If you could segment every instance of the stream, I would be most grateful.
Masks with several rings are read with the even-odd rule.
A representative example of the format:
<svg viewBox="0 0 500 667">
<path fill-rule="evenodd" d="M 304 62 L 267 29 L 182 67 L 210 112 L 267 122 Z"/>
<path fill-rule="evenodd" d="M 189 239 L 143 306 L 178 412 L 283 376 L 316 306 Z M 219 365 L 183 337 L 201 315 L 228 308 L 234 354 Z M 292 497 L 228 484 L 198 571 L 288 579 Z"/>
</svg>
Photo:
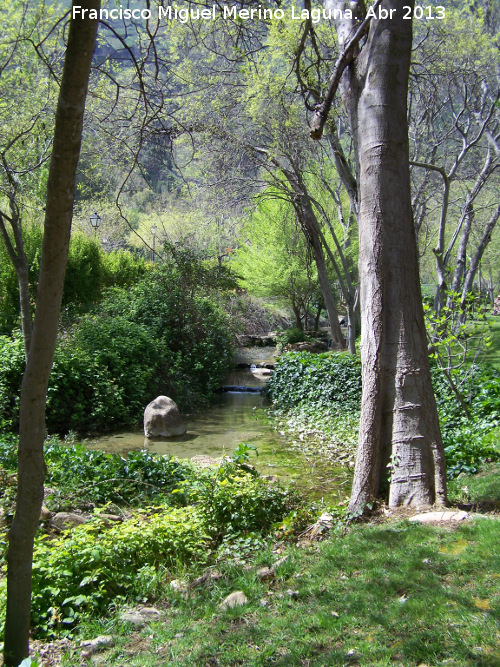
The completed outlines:
<svg viewBox="0 0 500 667">
<path fill-rule="evenodd" d="M 225 456 L 230 456 L 241 442 L 256 447 L 258 453 L 250 452 L 250 461 L 262 475 L 278 477 L 281 482 L 291 485 L 313 501 L 323 499 L 327 503 L 337 502 L 347 496 L 351 474 L 346 468 L 335 465 L 319 457 L 304 454 L 287 446 L 287 441 L 272 428 L 265 409 L 269 405 L 264 396 L 260 393 L 268 378 L 268 370 L 252 367 L 234 369 L 225 379 L 225 386 L 233 389 L 218 394 L 213 403 L 202 412 L 184 415 L 187 431 L 184 435 L 165 439 L 146 439 L 142 430 L 120 432 L 86 440 L 85 444 L 90 448 L 125 455 L 129 452 L 144 449 L 152 453 L 186 459 L 199 455 L 206 455 L 216 459 Z M 251 355 L 245 350 L 247 360 L 259 365 L 273 363 L 269 348 L 257 349 L 259 353 Z"/>
</svg>

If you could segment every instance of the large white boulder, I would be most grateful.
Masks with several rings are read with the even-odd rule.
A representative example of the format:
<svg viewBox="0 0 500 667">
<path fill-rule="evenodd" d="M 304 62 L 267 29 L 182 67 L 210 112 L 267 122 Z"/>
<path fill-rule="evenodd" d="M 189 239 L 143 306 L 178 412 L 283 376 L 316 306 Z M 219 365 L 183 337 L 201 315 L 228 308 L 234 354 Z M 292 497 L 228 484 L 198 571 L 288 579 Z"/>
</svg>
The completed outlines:
<svg viewBox="0 0 500 667">
<path fill-rule="evenodd" d="M 144 414 L 144 433 L 147 438 L 164 437 L 169 437 L 183 435 L 187 430 L 183 421 L 176 403 L 168 397 L 164 396 L 159 396 L 150 403 L 146 408 Z"/>
</svg>

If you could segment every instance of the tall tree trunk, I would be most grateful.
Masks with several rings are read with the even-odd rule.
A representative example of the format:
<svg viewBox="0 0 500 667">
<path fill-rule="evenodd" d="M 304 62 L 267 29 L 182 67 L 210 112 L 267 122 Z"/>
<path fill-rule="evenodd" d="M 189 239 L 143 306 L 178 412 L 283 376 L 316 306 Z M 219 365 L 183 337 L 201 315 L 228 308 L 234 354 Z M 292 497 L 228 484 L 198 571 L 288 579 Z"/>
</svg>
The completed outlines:
<svg viewBox="0 0 500 667">
<path fill-rule="evenodd" d="M 466 271 L 467 249 L 470 233 L 474 216 L 474 209 L 472 203 L 467 209 L 464 223 L 461 234 L 459 246 L 457 251 L 456 264 L 451 289 L 453 293 L 458 293 Z M 447 304 L 449 308 L 453 308 L 453 298 L 449 297 Z"/>
<path fill-rule="evenodd" d="M 446 500 L 445 464 L 436 406 L 431 382 L 419 278 L 417 246 L 411 207 L 406 99 L 412 42 L 411 21 L 403 19 L 401 3 L 397 0 L 384 0 L 381 5 L 382 18 L 372 18 L 365 44 L 345 71 L 342 92 L 351 120 L 357 159 L 360 209 L 359 216 L 360 253 L 359 258 L 362 339 L 361 344 L 363 387 L 359 442 L 350 508 L 352 512 L 363 511 L 367 503 L 381 495 L 384 483 L 389 482 L 389 506 L 431 505 Z M 358 21 L 344 19 L 336 24 L 340 45 L 343 49 L 356 30 Z M 347 3 L 331 0 L 333 8 L 355 8 L 353 15 L 363 18 L 365 2 Z"/>
<path fill-rule="evenodd" d="M 466 310 L 467 294 L 471 291 L 476 273 L 479 271 L 482 258 L 487 247 L 491 239 L 491 236 L 500 216 L 500 203 L 485 227 L 484 231 L 475 253 L 471 261 L 469 269 L 466 274 L 462 288 L 461 305 L 461 314 L 459 320 L 462 325 L 466 319 Z M 478 286 L 481 288 L 481 284 Z"/>
<path fill-rule="evenodd" d="M 309 244 L 312 249 L 318 274 L 318 280 L 328 317 L 333 348 L 346 349 L 345 339 L 340 328 L 338 313 L 327 269 L 321 238 L 321 231 L 313 209 L 312 202 L 306 187 L 299 174 L 298 170 L 294 168 L 294 172 L 287 169 L 282 170 L 295 196 L 292 202 L 299 222 Z"/>
<path fill-rule="evenodd" d="M 31 308 L 29 290 L 29 269 L 23 243 L 21 217 L 15 202 L 11 197 L 10 202 L 11 216 L 9 216 L 0 211 L 0 234 L 4 241 L 8 254 L 15 269 L 18 283 L 21 327 L 23 339 L 26 361 L 27 359 L 31 341 L 32 324 L 31 317 Z M 14 237 L 12 242 L 7 230 L 6 220 L 9 223 Z"/>
<path fill-rule="evenodd" d="M 338 313 L 328 273 L 324 254 L 321 242 L 318 228 L 318 224 L 312 211 L 306 206 L 302 206 L 302 220 L 307 236 L 312 248 L 317 269 L 318 275 L 318 281 L 320 286 L 328 317 L 333 347 L 339 349 L 345 349 L 345 340 L 340 327 Z"/>
<path fill-rule="evenodd" d="M 7 609 L 4 638 L 4 664 L 8 667 L 17 667 L 29 652 L 29 641 L 32 561 L 34 538 L 38 525 L 42 502 L 45 465 L 43 451 L 44 438 L 46 393 L 54 355 L 68 252 L 74 197 L 75 176 L 80 152 L 84 110 L 98 20 L 89 20 L 87 11 L 86 18 L 71 20 L 55 123 L 54 140 L 47 187 L 47 198 L 44 234 L 35 316 L 31 344 L 21 390 L 20 417 L 20 440 L 18 458 L 18 485 L 16 510 L 9 536 L 7 584 Z M 81 6 L 99 11 L 100 0 L 81 0 Z"/>
</svg>

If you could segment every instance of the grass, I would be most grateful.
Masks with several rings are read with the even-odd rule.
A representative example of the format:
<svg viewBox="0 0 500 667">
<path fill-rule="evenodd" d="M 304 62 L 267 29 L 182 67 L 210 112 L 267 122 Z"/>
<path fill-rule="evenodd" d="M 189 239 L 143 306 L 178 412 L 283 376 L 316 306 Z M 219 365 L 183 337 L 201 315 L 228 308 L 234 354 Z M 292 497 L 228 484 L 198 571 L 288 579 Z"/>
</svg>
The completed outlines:
<svg viewBox="0 0 500 667">
<path fill-rule="evenodd" d="M 340 530 L 321 543 L 304 540 L 261 553 L 251 568 L 225 563 L 218 568 L 223 577 L 204 587 L 194 588 L 189 596 L 175 591 L 166 581 L 158 600 L 146 602 L 164 610 L 164 619 L 138 631 L 114 618 L 94 622 L 82 630 L 87 639 L 106 632 L 117 637 L 114 648 L 94 656 L 94 665 L 145 667 L 172 665 L 181 667 L 286 666 L 323 667 L 335 665 L 357 665 L 366 667 L 436 665 L 497 667 L 500 663 L 500 522 L 497 517 L 477 516 L 454 528 L 425 526 L 399 519 L 353 526 L 344 535 Z M 465 485 L 471 500 L 500 500 L 499 466 L 491 466 L 488 472 L 454 481 L 451 490 L 456 496 Z M 250 602 L 233 610 L 220 611 L 219 604 L 228 593 L 242 589 Z M 260 581 L 257 567 L 271 564 L 286 553 L 289 558 L 277 568 L 274 581 Z M 66 657 L 65 665 L 75 665 L 75 655 Z"/>
</svg>

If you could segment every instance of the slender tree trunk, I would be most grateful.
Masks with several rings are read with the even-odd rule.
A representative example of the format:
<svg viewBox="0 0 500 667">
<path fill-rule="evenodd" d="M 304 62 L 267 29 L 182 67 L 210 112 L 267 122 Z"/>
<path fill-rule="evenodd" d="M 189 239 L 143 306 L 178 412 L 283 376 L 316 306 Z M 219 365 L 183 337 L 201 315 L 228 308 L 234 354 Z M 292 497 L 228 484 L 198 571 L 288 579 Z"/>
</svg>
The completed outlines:
<svg viewBox="0 0 500 667">
<path fill-rule="evenodd" d="M 323 311 L 323 304 L 319 304 L 317 307 L 315 316 L 314 317 L 314 331 L 319 331 L 319 325 L 322 309 Z"/>
<path fill-rule="evenodd" d="M 474 215 L 474 209 L 472 204 L 467 208 L 464 224 L 462 229 L 460 241 L 456 259 L 456 266 L 451 287 L 452 292 L 457 293 L 459 292 L 466 270 L 467 252 L 467 248 Z M 447 305 L 451 308 L 453 307 L 453 299 L 449 297 Z"/>
<path fill-rule="evenodd" d="M 393 10 L 392 18 L 372 18 L 367 40 L 345 72 L 342 92 L 351 120 L 357 159 L 360 209 L 359 218 L 360 251 L 359 260 L 362 335 L 361 348 L 363 385 L 359 443 L 350 507 L 351 512 L 363 511 L 367 503 L 381 495 L 384 483 L 389 483 L 389 506 L 431 505 L 446 500 L 446 482 L 443 450 L 427 355 L 427 346 L 419 279 L 417 246 L 411 207 L 406 99 L 412 42 L 411 21 L 404 19 L 399 0 L 384 0 L 381 6 L 385 12 Z M 341 49 L 348 41 L 357 26 L 344 19 L 336 24 Z M 346 3 L 331 0 L 334 8 L 356 7 L 355 15 L 363 16 L 364 2 Z"/>
<path fill-rule="evenodd" d="M 4 664 L 8 667 L 15 667 L 28 656 L 30 619 L 32 562 L 34 538 L 38 525 L 43 496 L 44 471 L 45 467 L 43 453 L 46 394 L 55 348 L 69 243 L 74 197 L 75 176 L 80 150 L 84 110 L 92 56 L 97 28 L 97 21 L 88 19 L 88 11 L 85 18 L 71 21 L 61 86 L 56 114 L 53 149 L 48 180 L 45 225 L 35 316 L 31 344 L 21 390 L 20 419 L 20 438 L 18 462 L 18 489 L 15 515 L 9 534 L 7 588 L 7 610 L 4 638 Z M 81 6 L 99 10 L 100 0 L 81 0 Z"/>
<path fill-rule="evenodd" d="M 333 347 L 340 349 L 345 349 L 345 340 L 340 327 L 338 313 L 327 270 L 324 254 L 319 238 L 316 236 L 311 241 L 315 260 L 318 274 L 318 279 L 325 304 L 325 307 L 327 311 Z"/>
<path fill-rule="evenodd" d="M 348 349 L 351 354 L 356 354 L 356 320 L 353 303 L 349 300 L 347 303 L 347 339 Z"/>
<path fill-rule="evenodd" d="M 459 320 L 462 325 L 466 319 L 466 306 L 467 294 L 471 291 L 476 273 L 479 271 L 482 258 L 487 247 L 491 239 L 491 236 L 500 216 L 500 203 L 485 227 L 484 231 L 475 253 L 471 261 L 469 269 L 466 274 L 462 288 L 461 307 L 462 311 Z"/>
<path fill-rule="evenodd" d="M 32 324 L 31 317 L 31 308 L 29 290 L 29 270 L 22 237 L 22 231 L 21 218 L 18 210 L 15 204 L 11 199 L 10 203 L 11 215 L 8 216 L 0 212 L 0 233 L 5 243 L 8 254 L 15 269 L 18 283 L 21 325 L 26 361 L 27 359 L 31 341 Z M 14 245 L 7 231 L 6 221 L 8 221 L 12 229 L 14 240 Z"/>
<path fill-rule="evenodd" d="M 301 314 L 299 305 L 292 301 L 292 308 L 294 315 L 296 328 L 302 331 L 304 328 Z"/>
<path fill-rule="evenodd" d="M 339 349 L 345 349 L 345 340 L 339 324 L 338 312 L 328 274 L 321 239 L 320 228 L 313 209 L 311 200 L 297 170 L 294 169 L 294 173 L 287 169 L 282 170 L 292 190 L 296 196 L 292 202 L 300 225 L 312 250 L 318 274 L 318 280 L 328 317 L 333 347 Z"/>
</svg>

